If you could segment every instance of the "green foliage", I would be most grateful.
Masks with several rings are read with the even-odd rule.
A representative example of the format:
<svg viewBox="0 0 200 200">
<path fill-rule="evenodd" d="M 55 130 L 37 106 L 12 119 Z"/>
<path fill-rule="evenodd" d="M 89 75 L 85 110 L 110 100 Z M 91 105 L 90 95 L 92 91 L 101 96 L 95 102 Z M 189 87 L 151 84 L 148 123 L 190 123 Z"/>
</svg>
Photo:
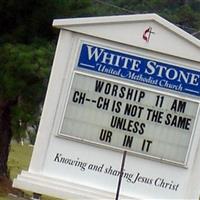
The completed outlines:
<svg viewBox="0 0 200 200">
<path fill-rule="evenodd" d="M 19 1 L 11 0 L 1 0 L 0 7 L 0 26 L 1 30 L 0 33 L 0 102 L 16 102 L 12 108 L 12 112 L 11 121 L 13 133 L 18 140 L 26 134 L 25 132 L 28 126 L 38 125 L 39 118 L 44 98 L 51 65 L 55 46 L 52 42 L 46 42 L 53 40 L 57 31 L 52 26 L 53 19 L 57 18 L 87 16 L 89 12 L 87 9 L 91 6 L 91 0 L 23 0 Z"/>
<path fill-rule="evenodd" d="M 189 5 L 185 5 L 181 7 L 177 10 L 178 22 L 180 24 L 182 24 L 186 26 L 190 26 L 196 28 L 198 28 L 200 24 L 200 16 L 199 12 L 194 12 L 194 10 L 192 10 L 192 9 Z"/>
<path fill-rule="evenodd" d="M 175 0 L 177 1 L 171 0 L 107 0 L 109 1 L 101 0 L 93 0 L 93 6 L 90 11 L 91 11 L 91 15 L 107 15 L 128 14 L 151 13 L 156 13 L 160 15 L 175 24 L 178 25 L 186 31 L 191 33 L 200 30 L 200 0 Z"/>
<path fill-rule="evenodd" d="M 58 18 L 80 17 L 125 14 L 144 13 L 157 13 L 174 23 L 185 26 L 188 26 L 192 28 L 199 29 L 200 27 L 200 0 L 125 0 L 52 0 L 24 0 L 20 1 L 10 0 L 1 0 L 0 9 L 1 16 L 0 21 L 1 32 L 0 43 L 4 41 L 11 41 L 26 43 L 32 42 L 37 38 L 41 38 L 51 40 L 55 37 L 56 30 L 51 27 L 53 19 Z"/>
<path fill-rule="evenodd" d="M 6 40 L 11 42 L 13 41 L 17 42 L 28 43 L 32 42 L 36 38 L 44 38 L 50 40 L 55 36 L 55 30 L 51 26 L 53 19 L 58 18 L 69 17 L 73 17 L 86 15 L 87 11 L 86 7 L 90 5 L 90 0 L 29 0 L 22 0 L 18 1 L 14 0 L 1 0 L 0 7 L 0 11 L 1 15 L 0 22 L 1 31 L 0 35 L 2 36 L 0 40 L 2 42 Z"/>
<path fill-rule="evenodd" d="M 12 126 L 13 132 L 17 135 L 21 137 L 25 134 L 24 132 L 28 124 L 37 124 L 39 119 L 39 115 L 41 110 L 41 103 L 43 102 L 47 84 L 49 74 L 53 56 L 54 49 L 54 45 L 47 43 L 39 44 L 39 42 L 27 45 L 23 44 L 15 44 L 7 43 L 0 47 L 0 101 L 12 100 L 16 100 L 17 103 L 13 106 L 12 111 Z"/>
<path fill-rule="evenodd" d="M 67 2 L 67 4 L 65 8 L 66 8 L 67 12 L 65 15 L 65 17 L 86 17 L 90 15 L 90 9 L 89 11 L 91 4 L 91 0 L 69 0 L 64 2 Z"/>
</svg>

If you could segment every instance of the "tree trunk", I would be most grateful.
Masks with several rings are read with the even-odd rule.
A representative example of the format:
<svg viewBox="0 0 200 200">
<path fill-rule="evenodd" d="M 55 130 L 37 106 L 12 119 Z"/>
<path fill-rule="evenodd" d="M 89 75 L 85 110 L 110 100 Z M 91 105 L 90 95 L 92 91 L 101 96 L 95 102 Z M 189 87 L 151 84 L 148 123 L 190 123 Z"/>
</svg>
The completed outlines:
<svg viewBox="0 0 200 200">
<path fill-rule="evenodd" d="M 0 101 L 0 177 L 9 177 L 7 164 L 9 152 L 9 148 L 12 136 L 11 125 L 11 109 L 12 105 L 13 105 L 11 101 Z"/>
</svg>

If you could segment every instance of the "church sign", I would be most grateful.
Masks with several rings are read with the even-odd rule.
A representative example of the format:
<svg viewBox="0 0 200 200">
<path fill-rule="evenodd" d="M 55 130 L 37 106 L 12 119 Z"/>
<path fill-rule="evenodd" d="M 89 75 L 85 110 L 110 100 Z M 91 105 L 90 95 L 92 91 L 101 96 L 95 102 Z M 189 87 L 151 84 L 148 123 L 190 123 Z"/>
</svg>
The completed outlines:
<svg viewBox="0 0 200 200">
<path fill-rule="evenodd" d="M 199 100 L 200 92 L 200 41 L 192 36 L 155 14 L 64 19 L 55 20 L 53 25 L 60 29 L 60 33 L 45 101 L 33 153 L 28 171 L 23 171 L 13 182 L 14 187 L 63 199 L 176 199 L 199 199 L 200 193 L 200 150 L 199 146 L 200 136 Z"/>
</svg>

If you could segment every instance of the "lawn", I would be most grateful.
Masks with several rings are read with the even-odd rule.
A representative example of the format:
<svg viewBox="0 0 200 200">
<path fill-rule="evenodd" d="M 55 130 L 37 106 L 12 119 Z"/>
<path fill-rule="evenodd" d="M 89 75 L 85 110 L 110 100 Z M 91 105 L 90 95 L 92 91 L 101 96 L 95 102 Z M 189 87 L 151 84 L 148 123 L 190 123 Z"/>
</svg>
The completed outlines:
<svg viewBox="0 0 200 200">
<path fill-rule="evenodd" d="M 17 175 L 23 170 L 27 170 L 29 165 L 33 148 L 33 147 L 27 144 L 22 145 L 17 143 L 13 142 L 11 146 L 9 157 L 8 165 L 9 169 L 10 178 L 13 180 L 14 177 L 15 179 Z M 0 193 L 0 200 L 12 200 L 15 199 L 4 195 Z M 46 196 L 42 196 L 41 200 L 58 200 L 58 199 Z M 30 197 L 31 195 L 31 193 L 29 192 L 25 192 L 26 197 Z"/>
<path fill-rule="evenodd" d="M 21 173 L 22 170 L 27 170 L 29 165 L 32 153 L 33 147 L 27 144 L 22 145 L 17 143 L 12 143 L 10 151 L 8 164 L 10 176 L 11 179 L 16 178 L 17 174 Z"/>
</svg>

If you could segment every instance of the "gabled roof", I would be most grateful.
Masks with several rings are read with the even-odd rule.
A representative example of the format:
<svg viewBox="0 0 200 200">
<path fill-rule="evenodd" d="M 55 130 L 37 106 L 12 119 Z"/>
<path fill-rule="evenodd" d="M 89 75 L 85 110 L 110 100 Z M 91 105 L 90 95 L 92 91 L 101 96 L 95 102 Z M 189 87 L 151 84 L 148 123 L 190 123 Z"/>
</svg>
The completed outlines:
<svg viewBox="0 0 200 200">
<path fill-rule="evenodd" d="M 174 55 L 178 57 L 184 58 L 195 61 L 200 62 L 200 40 L 199 40 L 168 21 L 161 17 L 156 14 L 139 14 L 135 15 L 126 15 L 116 16 L 96 17 L 82 18 L 62 19 L 58 19 L 53 21 L 53 26 L 62 29 L 84 34 L 117 42 L 146 49 L 153 51 L 159 52 L 170 55 Z M 153 33 L 150 38 L 149 42 L 145 41 L 143 38 L 144 31 L 151 27 Z"/>
</svg>

